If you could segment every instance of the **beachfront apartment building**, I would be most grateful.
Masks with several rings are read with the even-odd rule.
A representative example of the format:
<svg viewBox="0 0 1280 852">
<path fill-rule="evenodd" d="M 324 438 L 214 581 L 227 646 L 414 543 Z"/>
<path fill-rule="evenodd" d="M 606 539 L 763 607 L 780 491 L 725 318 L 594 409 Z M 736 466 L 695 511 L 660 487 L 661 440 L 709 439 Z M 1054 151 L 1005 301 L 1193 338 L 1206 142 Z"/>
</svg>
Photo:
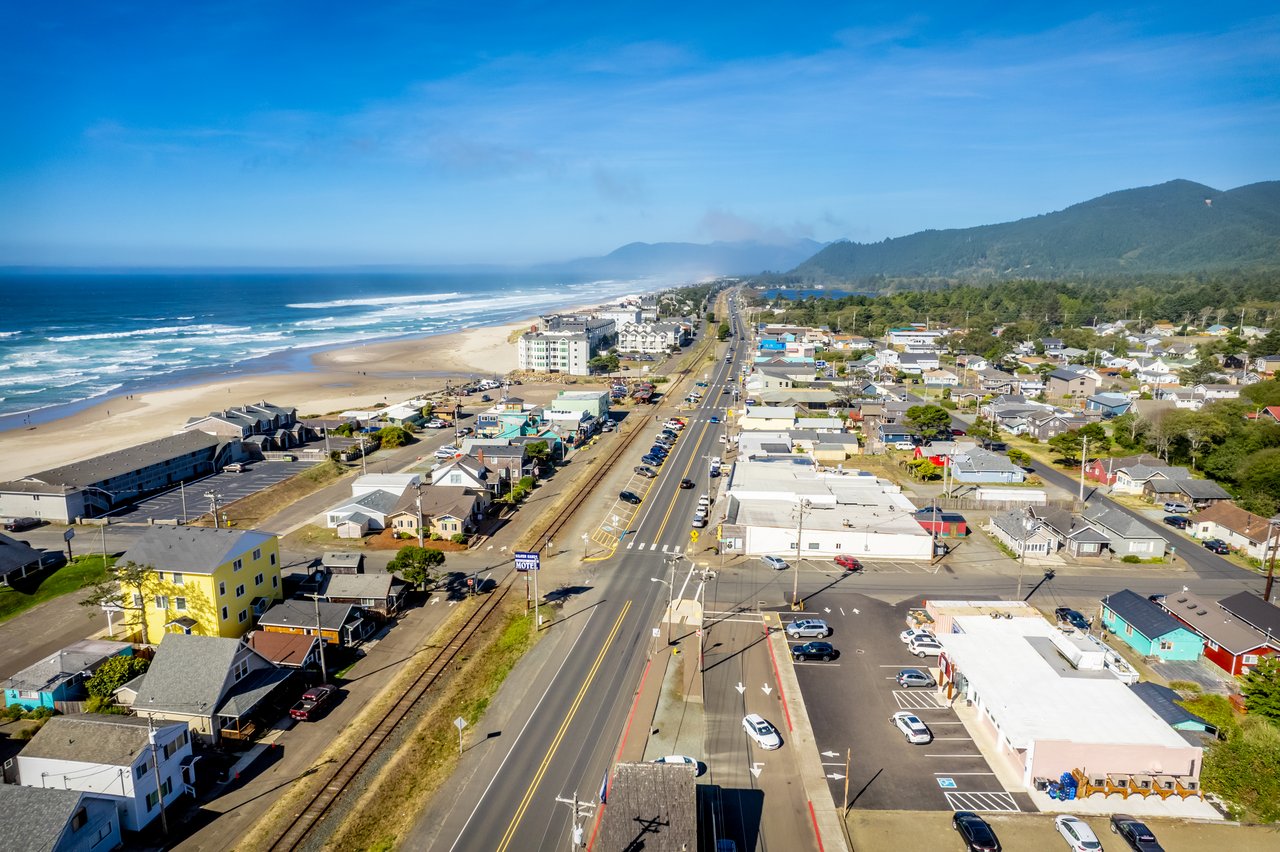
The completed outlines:
<svg viewBox="0 0 1280 852">
<path fill-rule="evenodd" d="M 29 475 L 17 481 L 0 482 L 0 517 L 32 517 L 51 522 L 68 523 L 82 517 L 99 517 L 149 494 L 177 487 L 180 482 L 189 481 L 215 473 L 225 462 L 239 457 L 238 442 L 199 431 L 183 432 Z"/>
<path fill-rule="evenodd" d="M 618 338 L 617 349 L 621 352 L 655 354 L 666 353 L 686 342 L 686 326 L 680 323 L 670 322 L 646 323 L 624 323 L 618 327 Z"/>
<path fill-rule="evenodd" d="M 589 375 L 588 363 L 592 356 L 590 343 L 586 334 L 578 332 L 539 332 L 527 332 L 520 337 L 518 349 L 518 369 L 530 372 L 561 373 L 572 375 Z"/>
<path fill-rule="evenodd" d="M 275 601 L 283 598 L 278 537 L 271 533 L 254 530 L 214 529 L 198 527 L 159 525 L 151 527 L 120 557 L 120 562 L 153 568 L 141 587 L 122 588 L 125 630 L 136 633 L 144 644 L 157 644 L 166 633 L 238 638 L 253 627 L 257 617 Z"/>
</svg>

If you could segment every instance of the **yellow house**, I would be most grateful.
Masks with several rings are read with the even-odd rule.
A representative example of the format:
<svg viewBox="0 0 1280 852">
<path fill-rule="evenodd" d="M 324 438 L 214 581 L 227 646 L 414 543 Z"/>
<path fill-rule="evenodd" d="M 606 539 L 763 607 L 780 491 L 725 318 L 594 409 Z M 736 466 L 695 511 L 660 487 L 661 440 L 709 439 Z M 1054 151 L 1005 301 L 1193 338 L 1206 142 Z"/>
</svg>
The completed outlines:
<svg viewBox="0 0 1280 852">
<path fill-rule="evenodd" d="M 119 560 L 118 565 L 129 563 L 147 568 L 140 586 L 122 586 L 126 629 L 132 630 L 143 643 L 157 644 L 166 632 L 219 637 L 239 637 L 252 628 L 260 614 L 282 597 L 279 544 L 275 534 L 258 531 L 160 525 L 151 527 Z"/>
</svg>

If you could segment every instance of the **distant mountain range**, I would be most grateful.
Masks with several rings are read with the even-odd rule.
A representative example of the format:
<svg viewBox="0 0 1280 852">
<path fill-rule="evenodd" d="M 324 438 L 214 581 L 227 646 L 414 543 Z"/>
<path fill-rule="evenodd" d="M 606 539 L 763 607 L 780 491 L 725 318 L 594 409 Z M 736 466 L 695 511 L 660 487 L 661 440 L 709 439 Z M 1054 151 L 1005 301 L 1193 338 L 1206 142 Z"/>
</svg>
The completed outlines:
<svg viewBox="0 0 1280 852">
<path fill-rule="evenodd" d="M 753 275 L 765 271 L 782 271 L 792 269 L 813 256 L 825 245 L 807 238 L 783 243 L 768 243 L 756 241 L 716 242 L 709 244 L 679 243 L 629 243 L 601 257 L 591 257 L 544 265 L 543 269 L 581 274 L 618 277 L 640 275 L 695 279 L 718 276 Z"/>
<path fill-rule="evenodd" d="M 830 244 L 791 272 L 812 281 L 864 281 L 874 279 L 908 279 L 993 280 L 1013 278 L 1061 279 L 1068 277 L 1191 273 L 1209 271 L 1280 268 L 1280 180 L 1258 183 L 1223 191 L 1182 179 L 1163 184 L 1115 192 L 1055 212 L 1011 222 L 963 229 L 925 231 L 872 244 L 840 242 Z"/>
</svg>

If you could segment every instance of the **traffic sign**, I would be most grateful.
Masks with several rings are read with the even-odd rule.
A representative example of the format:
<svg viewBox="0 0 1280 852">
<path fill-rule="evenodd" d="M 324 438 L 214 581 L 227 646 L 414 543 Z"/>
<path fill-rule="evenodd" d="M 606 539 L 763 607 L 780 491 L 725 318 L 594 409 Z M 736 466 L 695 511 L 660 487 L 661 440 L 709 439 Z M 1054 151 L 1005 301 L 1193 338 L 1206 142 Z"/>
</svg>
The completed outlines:
<svg viewBox="0 0 1280 852">
<path fill-rule="evenodd" d="M 540 570 L 540 555 L 535 552 L 526 552 L 518 551 L 514 553 L 516 571 L 520 572 L 535 571 Z"/>
<path fill-rule="evenodd" d="M 699 537 L 699 532 L 696 530 L 690 530 L 690 536 L 691 542 L 697 543 Z"/>
</svg>

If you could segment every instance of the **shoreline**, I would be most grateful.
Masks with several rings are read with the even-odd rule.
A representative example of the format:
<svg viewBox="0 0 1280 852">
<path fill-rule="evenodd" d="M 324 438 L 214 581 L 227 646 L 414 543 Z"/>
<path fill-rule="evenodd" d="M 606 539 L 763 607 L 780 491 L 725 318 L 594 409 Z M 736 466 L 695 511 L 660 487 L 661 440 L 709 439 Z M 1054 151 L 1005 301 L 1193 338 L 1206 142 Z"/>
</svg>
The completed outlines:
<svg viewBox="0 0 1280 852">
<path fill-rule="evenodd" d="M 448 380 L 507 373 L 517 368 L 516 345 L 506 342 L 513 332 L 536 322 L 536 318 L 492 326 L 477 326 L 463 330 L 271 354 L 255 361 L 276 363 L 277 369 L 242 371 L 244 362 L 216 376 L 202 376 L 193 381 L 84 401 L 52 418 L 25 426 L 20 419 L 3 433 L 4 452 L 0 454 L 0 481 L 10 480 L 176 433 L 188 419 L 221 409 L 265 400 L 297 408 L 300 417 L 397 402 L 417 393 L 443 389 Z"/>
</svg>

